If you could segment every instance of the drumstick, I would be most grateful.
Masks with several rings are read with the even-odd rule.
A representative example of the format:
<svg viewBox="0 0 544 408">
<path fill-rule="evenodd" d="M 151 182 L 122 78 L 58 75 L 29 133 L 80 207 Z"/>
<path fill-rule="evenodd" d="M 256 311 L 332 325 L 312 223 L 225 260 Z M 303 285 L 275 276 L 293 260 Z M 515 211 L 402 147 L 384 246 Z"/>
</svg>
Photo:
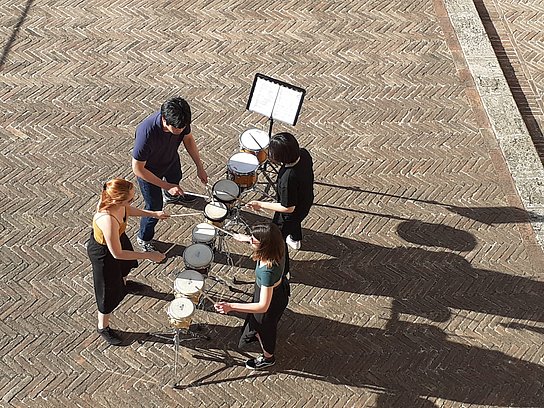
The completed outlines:
<svg viewBox="0 0 544 408">
<path fill-rule="evenodd" d="M 165 257 L 172 249 L 176 247 L 176 244 L 175 243 L 171 245 L 171 247 L 164 253 Z"/>
<path fill-rule="evenodd" d="M 253 139 L 262 151 L 263 148 L 253 135 L 251 133 L 251 132 L 249 133 L 252 139 Z"/>
<path fill-rule="evenodd" d="M 193 195 L 194 196 L 204 198 L 210 198 L 206 195 L 190 192 L 185 192 L 185 194 Z"/>
<path fill-rule="evenodd" d="M 173 214 L 169 216 L 171 217 L 181 217 L 190 216 L 199 215 L 202 213 L 198 212 L 194 212 L 196 213 L 179 214 Z"/>
<path fill-rule="evenodd" d="M 207 300 L 211 302 L 213 304 L 214 304 L 217 302 L 210 297 L 203 291 L 201 291 L 202 296 Z M 195 290 L 196 288 L 199 292 L 201 290 L 196 286 L 195 285 Z"/>
<path fill-rule="evenodd" d="M 216 226 L 212 224 L 211 224 L 213 227 L 222 232 L 231 236 L 234 236 L 234 234 L 228 231 Z"/>
</svg>

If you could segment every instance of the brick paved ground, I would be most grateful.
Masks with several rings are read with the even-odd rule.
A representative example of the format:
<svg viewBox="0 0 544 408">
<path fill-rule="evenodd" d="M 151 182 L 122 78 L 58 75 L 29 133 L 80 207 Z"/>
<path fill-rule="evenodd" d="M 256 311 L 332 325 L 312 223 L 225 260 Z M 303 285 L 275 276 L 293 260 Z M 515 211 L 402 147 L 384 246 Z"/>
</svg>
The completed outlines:
<svg viewBox="0 0 544 408">
<path fill-rule="evenodd" d="M 1 244 L 0 396 L 4 406 L 226 406 L 449 407 L 476 406 L 544 407 L 544 353 L 543 258 L 495 138 L 489 127 L 442 1 L 283 2 L 274 6 L 254 1 L 123 2 L 27 0 L 26 4 L 0 0 L 0 33 L 4 45 L 0 63 L 1 232 Z M 219 316 L 208 309 L 193 316 L 212 340 L 182 341 L 175 375 L 173 347 L 166 341 L 145 338 L 148 331 L 168 331 L 167 313 L 174 273 L 182 268 L 181 252 L 190 241 L 190 231 L 203 217 L 177 218 L 161 222 L 157 236 L 165 243 L 178 244 L 165 266 L 142 262 L 132 277 L 153 287 L 148 296 L 128 296 L 115 314 L 111 325 L 123 331 L 124 347 L 107 347 L 94 332 L 96 314 L 89 263 L 83 248 L 101 182 L 115 175 L 132 178 L 129 161 L 135 126 L 168 96 L 182 94 L 193 104 L 194 132 L 213 181 L 222 178 L 227 160 L 237 149 L 239 134 L 249 126 L 265 127 L 265 119 L 244 109 L 255 72 L 261 72 L 307 88 L 307 95 L 297 127 L 277 125 L 274 130 L 293 130 L 315 158 L 317 202 L 305 225 L 304 249 L 294 255 L 291 303 L 281 323 L 277 365 L 269 372 L 250 373 L 242 366 L 246 356 L 236 348 L 239 316 Z M 211 273 L 223 277 L 250 280 L 252 264 L 242 247 L 229 243 L 235 266 L 229 267 L 224 256 L 217 256 Z M 249 299 L 251 285 L 239 284 L 235 294 L 216 286 L 212 297 Z M 185 164 L 184 188 L 203 193 L 190 164 Z M 132 219 L 128 234 L 135 237 L 138 224 Z M 265 217 L 243 213 L 250 223 Z M 173 206 L 169 211 L 182 214 L 186 209 Z"/>
<path fill-rule="evenodd" d="M 475 4 L 477 8 L 501 65 L 528 129 L 538 149 L 541 159 L 544 157 L 544 138 L 543 134 L 544 122 L 544 90 L 542 85 L 544 68 L 542 60 L 542 52 L 544 20 L 544 16 L 542 3 L 538 1 L 530 1 L 513 3 L 499 0 L 476 0 Z"/>
</svg>

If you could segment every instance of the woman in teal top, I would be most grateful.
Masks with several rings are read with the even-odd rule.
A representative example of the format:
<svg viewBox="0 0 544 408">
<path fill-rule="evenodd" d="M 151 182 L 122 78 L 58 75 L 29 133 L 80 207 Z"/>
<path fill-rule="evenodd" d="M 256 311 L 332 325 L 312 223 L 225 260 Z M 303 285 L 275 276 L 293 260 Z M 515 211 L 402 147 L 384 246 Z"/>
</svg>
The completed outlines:
<svg viewBox="0 0 544 408">
<path fill-rule="evenodd" d="M 246 362 L 246 367 L 252 369 L 262 369 L 275 364 L 274 354 L 275 350 L 277 333 L 277 325 L 280 318 L 287 306 L 290 292 L 288 280 L 284 277 L 285 255 L 285 244 L 280 230 L 274 223 L 253 226 L 250 236 L 235 233 L 234 238 L 239 241 L 251 243 L 253 251 L 252 259 L 257 262 L 255 270 L 255 289 L 252 303 L 238 303 L 220 302 L 215 305 L 215 309 L 221 313 L 228 313 L 232 311 L 248 313 L 242 332 L 239 345 L 241 347 L 253 341 L 259 340 L 264 354 Z"/>
</svg>

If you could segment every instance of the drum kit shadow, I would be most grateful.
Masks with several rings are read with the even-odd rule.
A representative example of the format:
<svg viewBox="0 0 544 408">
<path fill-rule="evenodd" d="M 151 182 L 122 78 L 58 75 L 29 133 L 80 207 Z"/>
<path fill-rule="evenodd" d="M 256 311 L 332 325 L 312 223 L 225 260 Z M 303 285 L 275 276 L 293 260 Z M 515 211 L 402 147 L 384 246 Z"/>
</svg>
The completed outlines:
<svg viewBox="0 0 544 408">
<path fill-rule="evenodd" d="M 148 333 L 149 337 L 172 339 L 175 349 L 174 371 L 177 377 L 177 361 L 180 342 L 186 340 L 210 339 L 207 335 L 199 333 L 190 328 L 200 329 L 203 324 L 193 325 L 193 316 L 204 309 L 206 299 L 212 304 L 216 302 L 206 292 L 210 293 L 217 284 L 226 286 L 232 291 L 236 291 L 229 283 L 218 277 L 209 274 L 214 258 L 214 253 L 221 252 L 226 256 L 228 266 L 234 266 L 226 239 L 235 232 L 249 233 L 250 227 L 240 214 L 245 198 L 249 194 L 260 193 L 264 196 L 269 197 L 268 191 L 275 188 L 273 173 L 277 173 L 277 169 L 268 160 L 268 148 L 270 137 L 267 132 L 254 128 L 244 131 L 239 139 L 240 151 L 231 156 L 226 165 L 226 177 L 206 187 L 207 195 L 202 197 L 207 201 L 203 213 L 205 221 L 197 224 L 192 230 L 192 242 L 183 252 L 184 269 L 176 274 L 173 284 L 174 298 L 167 307 L 166 312 L 172 333 Z M 259 173 L 266 178 L 264 190 L 258 183 Z"/>
</svg>

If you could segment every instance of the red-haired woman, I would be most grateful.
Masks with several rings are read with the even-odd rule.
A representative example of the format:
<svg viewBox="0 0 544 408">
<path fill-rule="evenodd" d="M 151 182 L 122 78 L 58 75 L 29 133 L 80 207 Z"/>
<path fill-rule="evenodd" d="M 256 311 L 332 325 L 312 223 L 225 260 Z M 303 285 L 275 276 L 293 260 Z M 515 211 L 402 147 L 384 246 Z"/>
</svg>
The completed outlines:
<svg viewBox="0 0 544 408">
<path fill-rule="evenodd" d="M 97 210 L 93 218 L 92 231 L 87 247 L 87 252 L 92 264 L 95 295 L 98 308 L 98 332 L 109 344 L 116 345 L 121 344 L 121 339 L 109 326 L 110 315 L 123 299 L 127 292 L 126 285 L 126 278 L 131 269 L 138 265 L 137 259 L 148 259 L 154 262 L 161 262 L 166 256 L 159 252 L 135 252 L 125 232 L 128 216 L 142 216 L 163 219 L 169 215 L 161 211 L 145 211 L 131 206 L 135 195 L 135 189 L 132 183 L 123 179 L 113 179 L 104 184 Z"/>
<path fill-rule="evenodd" d="M 234 238 L 239 241 L 251 243 L 253 251 L 252 259 L 257 261 L 255 272 L 255 291 L 252 303 L 236 303 L 220 302 L 215 305 L 215 309 L 221 313 L 227 313 L 233 311 L 248 313 L 243 329 L 239 344 L 240 347 L 258 339 L 264 354 L 246 362 L 246 367 L 252 369 L 262 369 L 276 364 L 274 355 L 277 335 L 277 327 L 279 320 L 287 306 L 290 292 L 288 280 L 284 277 L 285 245 L 281 232 L 275 224 L 270 223 L 256 226 L 251 229 L 251 236 L 235 233 Z"/>
</svg>

